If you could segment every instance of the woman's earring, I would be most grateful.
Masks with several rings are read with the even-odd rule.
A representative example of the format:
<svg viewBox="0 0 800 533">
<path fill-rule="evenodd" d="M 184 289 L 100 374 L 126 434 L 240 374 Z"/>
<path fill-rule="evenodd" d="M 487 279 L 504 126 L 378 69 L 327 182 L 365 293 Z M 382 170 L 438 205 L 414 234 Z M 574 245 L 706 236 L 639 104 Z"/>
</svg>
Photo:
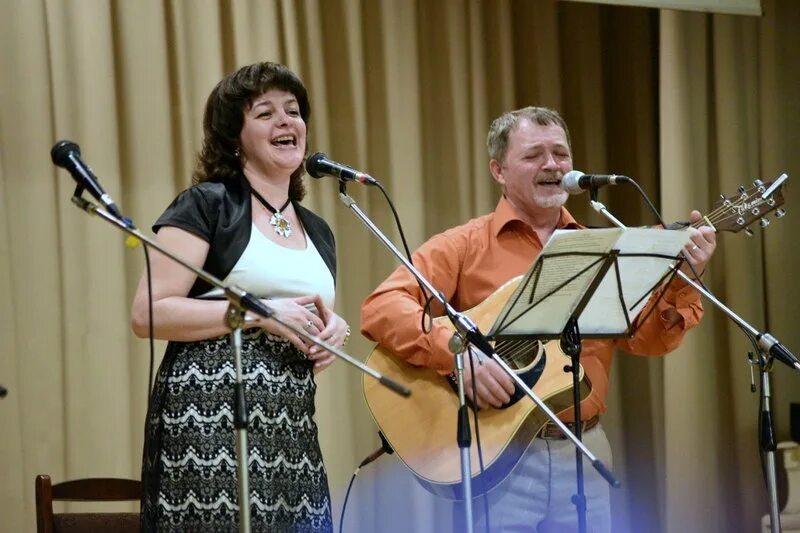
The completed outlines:
<svg viewBox="0 0 800 533">
<path fill-rule="evenodd" d="M 234 156 L 238 159 L 240 156 L 240 151 L 238 147 L 236 147 L 234 151 Z"/>
</svg>

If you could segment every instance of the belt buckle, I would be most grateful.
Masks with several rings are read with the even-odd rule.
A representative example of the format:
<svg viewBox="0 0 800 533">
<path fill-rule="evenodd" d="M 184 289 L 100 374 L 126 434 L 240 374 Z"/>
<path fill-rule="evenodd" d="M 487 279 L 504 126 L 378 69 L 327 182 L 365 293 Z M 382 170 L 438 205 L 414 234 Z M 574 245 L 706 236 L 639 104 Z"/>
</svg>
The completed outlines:
<svg viewBox="0 0 800 533">
<path fill-rule="evenodd" d="M 549 421 L 543 426 L 543 427 L 538 434 L 537 437 L 545 440 L 566 440 L 567 438 L 560 428 L 560 427 Z M 597 422 L 597 417 L 593 417 L 588 420 L 582 420 L 579 422 L 581 425 L 581 433 L 593 428 Z M 577 426 L 577 423 L 562 422 L 570 431 L 574 433 Z"/>
<path fill-rule="evenodd" d="M 566 437 L 558 426 L 553 423 L 548 421 L 539 433 L 538 437 L 544 440 L 564 440 Z M 565 423 L 566 426 L 571 429 L 569 423 Z"/>
</svg>

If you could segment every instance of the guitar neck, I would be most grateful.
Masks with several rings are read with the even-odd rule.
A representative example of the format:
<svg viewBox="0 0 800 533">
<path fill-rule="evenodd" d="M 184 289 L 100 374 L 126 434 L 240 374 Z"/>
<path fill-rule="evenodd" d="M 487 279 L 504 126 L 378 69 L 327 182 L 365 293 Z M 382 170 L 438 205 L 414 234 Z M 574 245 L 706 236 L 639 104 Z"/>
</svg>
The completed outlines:
<svg viewBox="0 0 800 533">
<path fill-rule="evenodd" d="M 720 200 L 715 204 L 714 209 L 697 221 L 691 224 L 695 228 L 706 226 L 713 228 L 715 232 L 727 231 L 735 233 L 745 229 L 755 221 L 760 220 L 761 226 L 766 227 L 770 221 L 764 216 L 776 209 L 776 218 L 782 217 L 784 213 L 779 207 L 784 203 L 782 191 L 784 182 L 788 179 L 788 175 L 783 174 L 774 180 L 767 183 L 755 180 L 752 187 L 748 189 L 740 186 L 738 194 L 728 197 L 721 196 Z"/>
</svg>

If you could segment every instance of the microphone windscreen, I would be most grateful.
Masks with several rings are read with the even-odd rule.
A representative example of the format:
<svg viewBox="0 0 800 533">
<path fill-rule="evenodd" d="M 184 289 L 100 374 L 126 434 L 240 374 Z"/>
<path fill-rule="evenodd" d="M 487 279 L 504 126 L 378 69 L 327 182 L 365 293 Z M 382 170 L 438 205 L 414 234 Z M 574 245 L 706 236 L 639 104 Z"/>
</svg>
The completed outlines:
<svg viewBox="0 0 800 533">
<path fill-rule="evenodd" d="M 569 193 L 574 194 L 583 192 L 580 186 L 580 178 L 585 174 L 582 172 L 577 170 L 573 170 L 566 173 L 562 178 L 562 188 Z"/>
<path fill-rule="evenodd" d="M 78 155 L 80 155 L 80 147 L 75 143 L 68 140 L 60 140 L 51 148 L 51 158 L 54 164 L 61 167 L 66 167 L 69 161 L 69 153 L 74 152 Z"/>
<path fill-rule="evenodd" d="M 317 152 L 307 158 L 306 163 L 306 170 L 312 177 L 317 178 L 321 178 L 325 175 L 321 170 L 321 161 L 327 158 L 326 154 L 321 152 Z"/>
</svg>

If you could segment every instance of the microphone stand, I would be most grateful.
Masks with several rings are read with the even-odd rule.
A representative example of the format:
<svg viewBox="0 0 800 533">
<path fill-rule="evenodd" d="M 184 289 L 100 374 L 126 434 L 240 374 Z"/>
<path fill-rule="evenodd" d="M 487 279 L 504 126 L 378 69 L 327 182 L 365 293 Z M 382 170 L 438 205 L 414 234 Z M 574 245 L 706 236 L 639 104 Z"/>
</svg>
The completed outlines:
<svg viewBox="0 0 800 533">
<path fill-rule="evenodd" d="M 245 313 L 249 311 L 266 319 L 270 319 L 287 328 L 302 338 L 315 344 L 376 379 L 386 387 L 407 398 L 411 394 L 408 389 L 358 361 L 338 348 L 331 345 L 301 328 L 283 320 L 270 308 L 253 295 L 234 285 L 228 285 L 200 268 L 190 264 L 140 232 L 128 219 L 120 219 L 99 208 L 97 204 L 86 200 L 80 196 L 83 189 L 79 185 L 72 198 L 73 203 L 91 215 L 97 215 L 188 269 L 211 285 L 222 289 L 230 303 L 225 317 L 226 323 L 232 330 L 231 336 L 236 372 L 234 388 L 234 425 L 237 435 L 237 459 L 239 510 L 239 531 L 247 533 L 251 531 L 249 492 L 247 434 L 248 413 L 245 400 L 241 358 L 241 334 Z"/>
<path fill-rule="evenodd" d="M 781 527 L 777 488 L 776 461 L 775 456 L 777 447 L 777 443 L 771 411 L 771 393 L 770 376 L 773 358 L 765 354 L 759 348 L 756 361 L 759 368 L 761 381 L 760 398 L 761 412 L 760 410 L 759 439 L 760 451 L 765 457 L 766 482 L 768 494 L 770 517 L 770 527 L 772 533 L 781 533 Z"/>
<path fill-rule="evenodd" d="M 767 332 L 760 332 L 740 317 L 701 285 L 682 271 L 673 267 L 677 275 L 708 299 L 729 318 L 744 331 L 757 347 L 759 352 L 757 360 L 761 376 L 761 391 L 762 413 L 761 426 L 759 430 L 759 439 L 761 450 L 766 456 L 766 472 L 772 533 L 779 533 L 781 529 L 776 485 L 775 456 L 776 445 L 773 424 L 770 409 L 771 394 L 769 373 L 771 369 L 773 359 L 777 359 L 793 369 L 800 370 L 800 365 L 794 357 L 777 339 Z M 603 215 L 615 225 L 622 228 L 626 227 L 622 222 L 612 215 L 602 203 L 594 199 L 589 202 L 595 210 Z"/>
<path fill-rule="evenodd" d="M 608 483 L 615 487 L 619 487 L 620 483 L 607 468 L 572 432 L 556 415 L 496 353 L 488 340 L 469 317 L 456 311 L 449 303 L 442 293 L 435 288 L 393 244 L 357 205 L 354 199 L 347 194 L 345 180 L 339 179 L 339 198 L 407 269 L 426 290 L 443 305 L 446 314 L 455 327 L 457 336 L 465 340 L 464 349 L 455 353 L 458 386 L 459 412 L 457 439 L 461 452 L 462 487 L 464 496 L 466 528 L 468 533 L 472 533 L 474 529 L 471 497 L 470 434 L 470 427 L 468 423 L 463 383 L 463 360 L 460 356 L 469 349 L 468 345 L 472 344 L 481 352 L 489 356 L 512 378 L 517 385 L 538 407 L 591 462 L 593 466 Z M 477 356 L 482 363 L 482 355 Z"/>
<path fill-rule="evenodd" d="M 245 319 L 245 310 L 231 302 L 226 312 L 225 317 L 226 324 L 231 328 L 230 341 L 233 350 L 235 371 L 233 420 L 237 441 L 237 461 L 238 481 L 239 515 L 240 531 L 249 533 L 251 522 L 250 516 L 249 493 L 249 460 L 247 424 L 249 416 L 246 403 L 241 354 L 242 344 L 241 334 Z"/>
</svg>

